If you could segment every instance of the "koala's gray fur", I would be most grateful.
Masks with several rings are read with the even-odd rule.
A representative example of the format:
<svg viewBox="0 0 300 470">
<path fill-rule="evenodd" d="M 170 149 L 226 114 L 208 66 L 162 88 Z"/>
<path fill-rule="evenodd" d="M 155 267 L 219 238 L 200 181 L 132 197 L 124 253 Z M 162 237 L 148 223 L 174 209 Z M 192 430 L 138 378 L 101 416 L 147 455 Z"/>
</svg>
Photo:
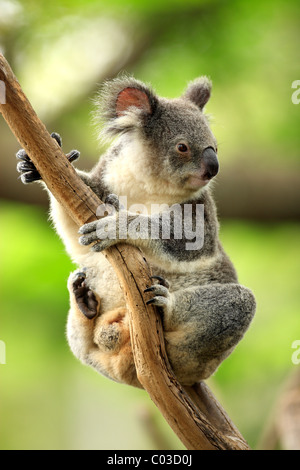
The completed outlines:
<svg viewBox="0 0 300 470">
<path fill-rule="evenodd" d="M 125 214 L 130 224 L 140 223 L 140 238 L 133 238 L 129 230 L 126 242 L 140 247 L 151 265 L 154 274 L 159 277 L 145 293 L 147 300 L 161 308 L 168 357 L 178 379 L 186 385 L 208 378 L 231 352 L 247 330 L 255 311 L 255 300 L 251 291 L 239 284 L 234 267 L 221 246 L 218 235 L 219 229 L 215 206 L 208 183 L 218 173 L 217 144 L 202 110 L 210 96 L 211 82 L 204 76 L 190 83 L 181 98 L 171 100 L 159 97 L 145 84 L 131 77 L 124 77 L 105 83 L 98 98 L 99 109 L 95 118 L 104 125 L 100 137 L 116 138 L 91 173 L 78 172 L 83 179 L 103 201 L 109 202 L 113 211 L 111 215 L 81 227 L 79 244 L 76 226 L 55 200 L 51 197 L 51 215 L 56 228 L 73 260 L 79 265 L 79 270 L 71 274 L 68 284 L 71 304 L 67 328 L 67 336 L 71 349 L 78 358 L 113 380 L 139 386 L 132 355 L 126 304 L 115 274 L 101 251 L 119 241 L 118 235 L 121 224 L 121 217 Z M 193 209 L 192 226 L 197 229 L 196 206 L 204 204 L 204 236 L 202 245 L 192 250 L 186 249 L 188 240 L 183 229 L 180 237 L 175 240 L 176 215 L 171 206 L 176 205 L 182 211 L 186 203 Z M 17 166 L 25 183 L 39 178 L 24 152 L 18 155 L 22 162 Z M 170 217 L 170 237 L 152 239 L 150 235 L 151 223 L 161 230 L 168 210 Z M 128 208 L 141 203 L 146 210 L 139 215 L 137 209 L 129 211 L 118 206 L 118 196 L 127 196 Z M 150 212 L 151 204 L 166 204 L 168 208 Z M 109 237 L 99 240 L 98 234 L 107 229 Z"/>
</svg>

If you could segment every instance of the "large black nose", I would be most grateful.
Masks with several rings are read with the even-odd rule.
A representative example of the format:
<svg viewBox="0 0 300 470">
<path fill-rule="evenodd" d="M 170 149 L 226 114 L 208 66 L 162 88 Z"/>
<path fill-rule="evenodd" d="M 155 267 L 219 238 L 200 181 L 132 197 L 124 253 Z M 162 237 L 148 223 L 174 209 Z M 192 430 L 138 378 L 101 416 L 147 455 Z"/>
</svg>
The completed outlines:
<svg viewBox="0 0 300 470">
<path fill-rule="evenodd" d="M 212 147 L 208 147 L 203 151 L 202 156 L 202 162 L 203 178 L 206 179 L 212 179 L 218 173 L 219 169 L 219 164 L 217 156 L 215 152 Z"/>
</svg>

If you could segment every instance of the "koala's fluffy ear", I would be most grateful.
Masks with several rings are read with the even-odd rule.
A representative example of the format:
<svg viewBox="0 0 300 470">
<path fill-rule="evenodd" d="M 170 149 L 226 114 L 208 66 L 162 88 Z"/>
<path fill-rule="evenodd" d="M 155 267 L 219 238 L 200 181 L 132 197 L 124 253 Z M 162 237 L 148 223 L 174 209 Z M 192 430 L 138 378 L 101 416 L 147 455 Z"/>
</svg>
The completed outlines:
<svg viewBox="0 0 300 470">
<path fill-rule="evenodd" d="M 107 121 L 124 115 L 130 108 L 140 110 L 147 114 L 153 114 L 157 104 L 157 99 L 151 89 L 142 82 L 131 77 L 124 76 L 104 83 L 97 99 L 101 114 Z"/>
<path fill-rule="evenodd" d="M 135 87 L 127 87 L 120 91 L 117 97 L 115 107 L 117 117 L 124 115 L 128 109 L 132 107 L 140 109 L 147 114 L 152 114 L 153 108 L 151 102 L 149 93 L 145 90 Z"/>
<path fill-rule="evenodd" d="M 194 80 L 194 81 L 190 82 L 185 92 L 182 97 L 189 100 L 198 106 L 202 110 L 205 105 L 208 101 L 211 95 L 212 83 L 206 76 L 204 76 Z"/>
<path fill-rule="evenodd" d="M 102 120 L 104 126 L 100 134 L 100 138 L 104 138 L 112 136 L 132 130 L 141 127 L 145 124 L 145 120 L 154 113 L 158 103 L 158 99 L 151 89 L 142 82 L 131 77 L 123 76 L 104 83 L 95 101 L 97 106 L 97 110 L 94 116 L 97 127 Z"/>
</svg>

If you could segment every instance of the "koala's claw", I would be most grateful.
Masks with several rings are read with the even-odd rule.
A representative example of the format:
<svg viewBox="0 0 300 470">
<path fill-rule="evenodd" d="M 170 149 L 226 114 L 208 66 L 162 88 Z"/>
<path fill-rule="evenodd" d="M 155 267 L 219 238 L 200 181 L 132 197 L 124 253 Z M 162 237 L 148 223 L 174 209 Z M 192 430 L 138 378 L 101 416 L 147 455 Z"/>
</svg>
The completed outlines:
<svg viewBox="0 0 300 470">
<path fill-rule="evenodd" d="M 62 147 L 62 139 L 60 135 L 58 133 L 54 132 L 52 134 L 51 132 L 51 137 L 55 139 L 60 147 Z"/>
<path fill-rule="evenodd" d="M 69 152 L 66 156 L 67 157 L 69 162 L 71 163 L 76 160 L 80 157 L 80 152 L 76 150 L 73 150 Z"/>
<path fill-rule="evenodd" d="M 155 279 L 159 281 L 159 283 L 167 288 L 169 288 L 169 282 L 165 279 L 160 276 L 151 276 L 151 279 Z"/>
<path fill-rule="evenodd" d="M 76 150 L 71 150 L 66 156 L 68 159 L 70 163 L 76 160 L 80 157 L 80 152 Z M 51 132 L 51 137 L 55 139 L 59 146 L 62 147 L 62 139 L 60 135 L 58 133 L 54 132 L 52 134 Z"/>
<path fill-rule="evenodd" d="M 169 289 L 169 283 L 163 278 L 159 276 L 151 276 L 151 279 L 155 279 L 159 281 L 159 284 L 155 284 L 148 288 L 144 290 L 144 293 L 150 292 L 154 294 L 154 295 L 150 300 L 146 301 L 146 305 L 152 304 L 157 306 L 162 307 L 166 306 L 169 302 L 169 296 L 170 298 Z"/>
<path fill-rule="evenodd" d="M 96 317 L 98 313 L 98 302 L 94 293 L 85 283 L 86 278 L 86 274 L 83 272 L 78 272 L 73 282 L 73 290 L 78 307 L 83 314 L 89 319 L 92 319 Z"/>
<path fill-rule="evenodd" d="M 23 149 L 21 149 L 17 152 L 16 157 L 19 159 L 23 161 L 29 162 L 33 165 L 30 159 L 26 153 L 27 152 Z"/>
<path fill-rule="evenodd" d="M 74 281 L 73 281 L 72 285 L 74 294 L 76 293 L 77 289 L 79 289 L 83 284 L 86 278 L 86 276 L 85 272 L 76 272 Z"/>
</svg>

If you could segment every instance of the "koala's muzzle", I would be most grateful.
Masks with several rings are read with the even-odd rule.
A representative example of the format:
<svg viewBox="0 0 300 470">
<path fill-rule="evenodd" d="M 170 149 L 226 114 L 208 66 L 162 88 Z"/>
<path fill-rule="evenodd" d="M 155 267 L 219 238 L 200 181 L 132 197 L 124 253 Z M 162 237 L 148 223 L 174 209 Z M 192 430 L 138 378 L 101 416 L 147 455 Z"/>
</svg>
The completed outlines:
<svg viewBox="0 0 300 470">
<path fill-rule="evenodd" d="M 215 152 L 212 147 L 209 147 L 204 150 L 202 154 L 201 165 L 202 178 L 205 180 L 205 179 L 209 180 L 216 176 L 219 170 L 219 164 L 217 156 Z"/>
<path fill-rule="evenodd" d="M 216 153 L 212 147 L 207 147 L 202 153 L 199 160 L 197 161 L 198 169 L 192 172 L 189 176 L 186 181 L 186 185 L 191 189 L 196 190 L 204 186 L 218 173 L 219 167 L 218 159 Z"/>
</svg>

